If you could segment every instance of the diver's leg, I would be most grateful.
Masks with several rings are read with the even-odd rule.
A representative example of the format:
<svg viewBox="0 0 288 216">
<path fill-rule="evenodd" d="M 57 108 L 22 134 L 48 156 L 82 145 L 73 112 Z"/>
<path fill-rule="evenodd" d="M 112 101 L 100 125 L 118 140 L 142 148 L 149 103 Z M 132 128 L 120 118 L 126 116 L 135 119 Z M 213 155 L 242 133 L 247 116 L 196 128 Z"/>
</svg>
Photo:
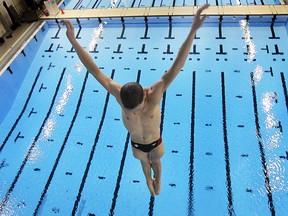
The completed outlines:
<svg viewBox="0 0 288 216">
<path fill-rule="evenodd" d="M 153 172 L 154 170 L 155 183 L 154 188 L 155 186 L 155 194 L 158 195 L 160 194 L 161 188 L 161 183 L 162 167 L 161 158 L 164 154 L 164 148 L 163 141 L 162 143 L 150 152 L 149 155 L 151 161 Z"/>
</svg>

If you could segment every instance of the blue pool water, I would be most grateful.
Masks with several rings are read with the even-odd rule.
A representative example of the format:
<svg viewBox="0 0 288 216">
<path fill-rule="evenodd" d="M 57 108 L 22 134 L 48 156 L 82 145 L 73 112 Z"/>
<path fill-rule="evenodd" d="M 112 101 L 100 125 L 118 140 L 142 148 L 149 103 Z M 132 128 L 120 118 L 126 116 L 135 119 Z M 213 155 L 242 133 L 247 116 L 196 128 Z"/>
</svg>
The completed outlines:
<svg viewBox="0 0 288 216">
<path fill-rule="evenodd" d="M 255 24 L 252 17 L 249 21 L 255 25 L 247 26 L 241 17 L 230 18 L 234 24 L 219 26 L 210 24 L 214 18 L 210 17 L 198 32 L 184 69 L 163 96 L 161 107 L 163 122 L 161 127 L 166 153 L 162 160 L 163 168 L 162 193 L 154 199 L 150 197 L 139 162 L 132 157 L 129 135 L 121 123 L 121 111 L 115 99 L 108 94 L 83 67 L 65 36 L 65 28 L 60 29 L 53 23 L 46 24 L 32 42 L 40 45 L 39 49 L 26 75 L 12 108 L 0 127 L 0 177 L 1 215 L 172 215 L 285 215 L 288 210 L 288 184 L 287 112 L 288 108 L 287 89 L 287 51 L 288 43 L 287 32 L 282 21 L 271 26 L 266 24 Z M 148 34 L 144 24 L 127 24 L 123 32 L 121 20 L 113 22 L 108 19 L 97 45 L 90 53 L 103 71 L 121 84 L 139 79 L 142 86 L 150 86 L 170 67 L 189 29 L 187 23 L 181 23 L 173 25 L 172 32 L 167 22 L 149 25 Z M 94 28 L 77 28 L 77 23 L 75 31 L 81 44 L 88 49 L 91 38 L 99 29 L 98 20 L 89 21 L 89 27 L 93 22 Z M 16 73 L 22 67 L 12 65 L 11 69 Z M 271 21 L 272 17 L 258 17 L 257 21 L 266 19 Z"/>
</svg>

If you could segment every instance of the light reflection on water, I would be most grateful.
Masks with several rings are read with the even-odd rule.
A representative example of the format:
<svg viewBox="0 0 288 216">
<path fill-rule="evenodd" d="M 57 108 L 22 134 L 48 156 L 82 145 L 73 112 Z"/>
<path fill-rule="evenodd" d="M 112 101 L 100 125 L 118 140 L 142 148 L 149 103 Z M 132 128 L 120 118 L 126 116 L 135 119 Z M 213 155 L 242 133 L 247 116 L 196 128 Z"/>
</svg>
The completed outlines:
<svg viewBox="0 0 288 216">
<path fill-rule="evenodd" d="M 71 93 L 73 90 L 73 86 L 71 82 L 72 78 L 72 76 L 70 75 L 67 76 L 66 87 L 55 109 L 57 115 L 58 115 L 62 114 L 63 110 L 69 99 L 69 97 Z"/>
<path fill-rule="evenodd" d="M 254 85 L 258 85 L 261 81 L 263 76 L 263 68 L 259 65 L 257 65 L 253 73 L 253 75 Z"/>
<path fill-rule="evenodd" d="M 247 46 L 248 57 L 248 61 L 249 63 L 253 61 L 255 59 L 256 51 L 256 47 L 252 39 L 252 38 L 250 30 L 248 21 L 245 19 L 239 21 L 240 26 L 243 32 L 244 39 Z"/>
<path fill-rule="evenodd" d="M 100 40 L 104 30 L 104 26 L 103 23 L 100 23 L 98 28 L 95 28 L 91 37 L 91 40 L 88 47 L 89 47 L 89 51 L 93 51 L 95 48 L 96 44 L 100 43 L 99 42 L 99 40 Z M 104 22 L 104 24 L 107 24 L 107 22 Z"/>
<path fill-rule="evenodd" d="M 115 8 L 116 4 L 118 0 L 111 0 L 110 4 L 111 4 L 110 8 Z"/>
<path fill-rule="evenodd" d="M 261 107 L 262 113 L 264 113 L 264 120 L 265 128 L 262 129 L 265 135 L 265 139 L 263 139 L 256 133 L 257 138 L 262 140 L 265 151 L 268 174 L 269 179 L 270 183 L 271 193 L 281 192 L 288 192 L 288 186 L 285 177 L 286 173 L 285 164 L 283 164 L 283 160 L 275 153 L 275 149 L 279 148 L 281 143 L 282 133 L 277 126 L 278 126 L 278 122 L 276 114 L 273 110 L 275 104 L 278 99 L 275 92 L 267 92 L 262 95 L 260 107 Z M 242 31 L 246 46 L 247 46 L 248 57 L 247 62 L 250 63 L 254 60 L 257 52 L 256 47 L 252 39 L 251 33 L 248 21 L 245 19 L 239 21 L 239 24 Z M 255 86 L 261 83 L 263 76 L 263 66 L 257 65 L 253 72 L 253 78 Z M 256 187 L 259 194 L 263 196 L 267 196 L 268 192 L 264 182 L 264 185 L 259 185 Z M 258 174 L 263 178 L 264 172 Z M 239 5 L 241 4 L 238 0 L 236 3 Z"/>
<path fill-rule="evenodd" d="M 250 30 L 248 21 L 245 19 L 243 19 L 239 21 L 240 28 L 242 31 L 246 46 L 247 46 L 247 50 L 248 56 L 247 62 L 250 63 L 254 61 L 257 52 L 256 50 L 256 46 L 253 40 L 252 39 L 251 31 Z M 256 85 L 260 83 L 262 79 L 263 75 L 263 67 L 260 65 L 256 65 L 256 67 L 253 72 L 253 75 L 254 85 Z M 240 4 L 241 3 L 237 4 L 240 5 Z"/>
<path fill-rule="evenodd" d="M 74 66 L 74 68 L 77 72 L 78 74 L 81 73 L 83 65 L 81 64 L 83 63 L 76 63 Z"/>
<path fill-rule="evenodd" d="M 277 116 L 273 109 L 275 105 L 277 100 L 277 96 L 275 92 L 266 92 L 262 95 L 261 102 L 261 109 L 264 115 L 265 119 L 264 118 L 265 124 L 265 132 L 266 136 L 264 140 L 264 145 L 267 159 L 267 165 L 268 173 L 270 181 L 271 192 L 279 192 L 288 191 L 288 186 L 285 187 L 285 174 L 286 170 L 282 159 L 275 152 L 276 149 L 280 147 L 282 135 L 281 131 L 277 128 L 278 124 Z"/>
<path fill-rule="evenodd" d="M 52 115 L 47 121 L 44 126 L 43 134 L 40 140 L 46 140 L 50 138 L 55 128 L 57 122 L 56 117 L 60 115 L 62 115 L 64 109 L 66 105 L 73 90 L 72 80 L 72 76 L 70 75 L 67 76 L 65 91 L 64 89 L 64 91 L 57 104 L 55 108 L 55 112 Z"/>
<path fill-rule="evenodd" d="M 35 145 L 35 146 L 31 152 L 28 159 L 29 163 L 33 163 L 32 164 L 37 162 L 45 156 L 43 151 L 42 150 L 39 145 Z"/>
<path fill-rule="evenodd" d="M 41 138 L 41 140 L 44 139 L 48 139 L 50 136 L 51 138 L 51 136 L 56 124 L 56 117 L 53 115 L 50 119 L 49 118 L 45 124 L 44 128 L 43 135 Z"/>
<path fill-rule="evenodd" d="M 267 92 L 262 95 L 261 102 L 261 108 L 264 114 L 265 120 L 265 127 L 267 135 L 267 139 L 265 145 L 266 149 L 271 151 L 275 148 L 281 147 L 280 146 L 280 142 L 281 134 L 282 134 L 278 128 L 278 120 L 276 119 L 276 115 L 273 111 L 273 108 L 275 104 L 277 99 L 277 95 L 273 92 Z"/>
<path fill-rule="evenodd" d="M 288 189 L 286 185 L 285 187 L 285 167 L 282 165 L 283 161 L 277 156 L 275 156 L 275 158 L 270 159 L 268 163 L 268 167 L 270 180 L 270 184 L 272 192 L 288 191 L 287 189 Z"/>
<path fill-rule="evenodd" d="M 9 198 L 8 202 L 6 203 L 5 207 L 1 213 L 1 216 L 12 216 L 23 215 L 23 211 L 26 206 L 26 202 L 17 198 Z M 17 196 L 20 197 L 20 196 L 21 195 Z"/>
<path fill-rule="evenodd" d="M 46 122 L 43 128 L 42 136 L 40 137 L 39 142 L 44 141 L 48 140 L 52 135 L 57 123 L 57 116 L 62 115 L 62 114 L 71 94 L 73 90 L 72 80 L 72 76 L 68 75 L 67 77 L 65 90 L 64 91 L 61 96 L 56 106 L 54 111 L 51 115 L 51 116 Z M 30 163 L 35 163 L 39 161 L 41 159 L 45 157 L 44 153 L 40 147 L 39 143 L 37 144 L 39 145 L 35 145 L 30 154 L 28 159 Z"/>
<path fill-rule="evenodd" d="M 277 125 L 277 121 L 274 113 L 273 112 L 273 108 L 275 104 L 275 100 L 277 96 L 276 95 L 274 92 L 267 92 L 263 94 L 261 100 L 261 106 L 262 110 L 265 115 L 265 121 L 266 129 L 272 129 L 276 127 Z"/>
</svg>

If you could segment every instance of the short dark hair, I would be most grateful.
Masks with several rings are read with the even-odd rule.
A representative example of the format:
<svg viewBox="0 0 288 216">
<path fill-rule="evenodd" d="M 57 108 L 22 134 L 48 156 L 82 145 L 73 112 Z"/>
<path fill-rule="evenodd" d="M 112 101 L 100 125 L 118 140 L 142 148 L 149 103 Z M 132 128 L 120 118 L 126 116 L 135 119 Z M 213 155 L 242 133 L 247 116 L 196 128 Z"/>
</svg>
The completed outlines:
<svg viewBox="0 0 288 216">
<path fill-rule="evenodd" d="M 120 91 L 120 95 L 122 103 L 125 109 L 130 109 L 130 110 L 135 108 L 140 104 L 143 102 L 144 95 L 144 91 L 142 87 L 139 83 L 135 82 L 130 82 L 124 85 L 123 85 Z"/>
</svg>

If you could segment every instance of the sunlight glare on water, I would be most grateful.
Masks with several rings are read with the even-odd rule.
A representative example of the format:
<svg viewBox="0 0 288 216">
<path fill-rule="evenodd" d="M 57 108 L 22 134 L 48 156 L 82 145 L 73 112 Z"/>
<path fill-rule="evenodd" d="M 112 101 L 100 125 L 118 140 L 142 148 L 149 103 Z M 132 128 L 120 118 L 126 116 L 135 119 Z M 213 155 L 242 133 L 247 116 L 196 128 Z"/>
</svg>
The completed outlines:
<svg viewBox="0 0 288 216">
<path fill-rule="evenodd" d="M 271 181 L 271 190 L 274 192 L 284 191 L 288 191 L 287 188 L 288 190 L 287 185 L 285 188 L 285 167 L 281 164 L 283 163 L 280 158 L 276 156 L 275 158 L 271 159 L 270 160 L 268 164 L 269 164 L 268 170 L 269 168 L 269 174 Z"/>
<path fill-rule="evenodd" d="M 56 117 L 58 115 L 62 115 L 62 113 L 66 105 L 73 90 L 72 80 L 72 76 L 70 75 L 67 76 L 67 77 L 65 89 L 60 98 L 55 108 L 55 111 L 45 124 L 43 132 L 43 137 L 42 135 L 41 140 L 44 140 L 49 138 L 49 136 L 50 138 L 55 127 L 57 122 Z"/>
<path fill-rule="evenodd" d="M 51 136 L 56 124 L 56 118 L 54 114 L 50 119 L 49 118 L 45 124 L 44 128 L 43 135 L 42 139 L 48 139 L 50 136 L 51 138 Z"/>
<path fill-rule="evenodd" d="M 268 158 L 267 163 L 268 174 L 270 181 L 270 185 L 272 192 L 288 192 L 288 186 L 285 185 L 285 177 L 286 173 L 285 166 L 282 159 L 277 154 L 275 150 L 276 149 L 281 147 L 282 132 L 279 129 L 279 123 L 276 114 L 273 109 L 278 100 L 276 92 L 267 92 L 262 95 L 261 100 L 261 109 L 264 116 L 264 121 L 265 127 L 264 129 L 265 139 L 263 139 L 256 133 L 257 138 L 262 140 L 266 150 L 265 151 L 266 157 Z M 256 47 L 252 39 L 251 33 L 248 21 L 245 19 L 239 21 L 240 28 L 241 28 L 247 49 L 248 57 L 247 62 L 250 63 L 254 61 L 257 52 Z M 263 66 L 257 65 L 253 72 L 254 86 L 260 84 L 263 77 Z M 264 185 L 257 185 L 259 186 L 257 190 L 261 196 L 266 196 L 268 192 L 268 188 Z M 240 1 L 236 0 L 236 5 L 241 5 Z M 260 174 L 262 178 L 263 174 Z M 263 203 L 258 203 L 261 205 Z"/>
<path fill-rule="evenodd" d="M 243 33 L 243 35 L 247 49 L 248 57 L 247 62 L 250 63 L 254 61 L 256 54 L 256 47 L 252 39 L 251 32 L 250 30 L 248 21 L 245 19 L 239 21 L 240 27 Z M 262 78 L 263 74 L 263 67 L 259 65 L 258 64 L 254 70 L 253 75 L 254 83 L 255 85 L 259 84 Z M 240 5 L 239 3 L 238 5 Z"/>
<path fill-rule="evenodd" d="M 59 115 L 63 112 L 63 110 L 69 99 L 69 97 L 71 93 L 73 90 L 73 86 L 71 82 L 72 77 L 73 76 L 69 75 L 68 74 L 66 83 L 66 87 L 64 91 L 64 92 L 59 100 L 59 101 L 55 109 L 56 110 L 56 114 Z"/>
<path fill-rule="evenodd" d="M 15 198 L 10 198 L 8 202 L 7 202 L 3 211 L 2 213 L 1 211 L 1 216 L 12 216 L 23 215 L 23 210 L 26 206 L 26 202 L 22 200 L 20 201 L 19 199 Z"/>
<path fill-rule="evenodd" d="M 83 63 L 76 63 L 74 66 L 74 68 L 77 72 L 78 74 L 81 73 L 83 65 L 81 64 Z"/>
<path fill-rule="evenodd" d="M 35 163 L 39 161 L 40 159 L 44 158 L 44 153 L 39 146 L 35 146 L 31 152 L 31 154 L 29 156 L 29 162 L 31 163 Z"/>
<path fill-rule="evenodd" d="M 111 4 L 110 8 L 115 8 L 116 4 L 118 0 L 111 0 L 111 1 L 110 5 Z"/>
<path fill-rule="evenodd" d="M 252 40 L 251 31 L 250 33 L 249 25 L 248 21 L 245 19 L 239 21 L 240 27 L 243 32 L 243 36 L 245 40 L 246 46 L 247 44 L 248 54 L 248 61 L 249 63 L 253 61 L 255 57 L 256 53 L 256 47 L 253 41 Z M 241 5 L 241 2 L 238 0 L 236 0 L 236 4 L 239 5 Z"/>
<path fill-rule="evenodd" d="M 244 20 L 240 20 L 240 26 L 243 32 L 243 34 L 248 51 L 248 61 L 249 63 L 253 61 L 255 57 L 256 53 L 256 47 L 252 39 L 251 33 L 249 27 L 249 22 L 248 24 L 247 20 L 243 19 Z"/>
<path fill-rule="evenodd" d="M 253 73 L 254 85 L 255 85 L 259 84 L 263 76 L 263 68 L 259 65 L 257 65 Z"/>
<path fill-rule="evenodd" d="M 277 99 L 277 95 L 273 92 L 267 92 L 262 95 L 261 103 L 261 107 L 265 117 L 265 126 L 267 134 L 267 136 L 266 147 L 270 150 L 280 147 L 281 131 L 277 128 L 278 126 L 278 120 L 276 119 L 276 115 L 273 111 L 273 108 L 275 104 Z"/>
<path fill-rule="evenodd" d="M 265 121 L 267 130 L 273 128 L 276 124 L 275 116 L 273 112 L 272 113 L 272 109 L 275 103 L 275 98 L 276 96 L 274 92 L 267 92 L 263 94 L 261 102 L 261 106 L 263 111 L 266 116 L 266 120 Z"/>
<path fill-rule="evenodd" d="M 283 162 L 279 156 L 275 153 L 275 149 L 279 148 L 281 144 L 282 133 L 278 127 L 278 121 L 276 115 L 273 110 L 274 106 L 278 99 L 275 92 L 266 92 L 262 95 L 261 102 L 261 108 L 265 118 L 265 128 L 266 138 L 264 144 L 265 144 L 266 154 L 270 158 L 267 162 L 267 167 L 269 172 L 270 184 L 272 192 L 288 191 L 286 186 L 285 188 L 285 166 Z"/>
<path fill-rule="evenodd" d="M 91 36 L 91 40 L 89 44 L 89 51 L 93 51 L 95 48 L 96 44 L 100 43 L 99 42 L 99 40 L 100 40 L 104 30 L 104 26 L 103 23 L 100 23 L 98 28 L 95 28 L 92 35 Z M 107 22 L 104 22 L 104 24 L 107 24 Z"/>
</svg>

